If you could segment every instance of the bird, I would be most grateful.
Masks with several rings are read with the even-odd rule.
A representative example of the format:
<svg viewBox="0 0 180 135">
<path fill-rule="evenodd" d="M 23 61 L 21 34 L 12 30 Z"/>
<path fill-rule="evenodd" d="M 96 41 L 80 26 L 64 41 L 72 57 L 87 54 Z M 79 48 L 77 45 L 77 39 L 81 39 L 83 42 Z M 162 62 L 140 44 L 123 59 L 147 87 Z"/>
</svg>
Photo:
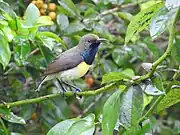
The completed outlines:
<svg viewBox="0 0 180 135">
<path fill-rule="evenodd" d="M 44 77 L 40 83 L 36 91 L 40 91 L 40 89 L 43 83 L 47 81 L 51 80 L 55 78 L 59 83 L 64 93 L 65 92 L 67 91 L 62 84 L 64 84 L 75 89 L 75 92 L 77 92 L 81 91 L 78 87 L 71 84 L 66 81 L 68 81 L 77 79 L 83 76 L 87 73 L 91 66 L 94 60 L 100 44 L 105 41 L 107 41 L 107 40 L 103 38 L 99 38 L 97 35 L 93 34 L 87 34 L 83 36 L 82 36 L 77 46 L 65 51 L 58 56 L 57 57 L 56 59 L 49 64 L 43 76 L 45 76 Z"/>
</svg>

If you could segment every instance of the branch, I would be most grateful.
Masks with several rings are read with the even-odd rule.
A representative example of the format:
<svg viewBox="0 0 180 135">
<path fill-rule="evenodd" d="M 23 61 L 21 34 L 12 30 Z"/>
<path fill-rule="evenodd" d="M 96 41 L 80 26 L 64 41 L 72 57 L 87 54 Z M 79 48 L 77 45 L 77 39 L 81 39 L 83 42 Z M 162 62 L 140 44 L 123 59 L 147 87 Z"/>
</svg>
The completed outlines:
<svg viewBox="0 0 180 135">
<path fill-rule="evenodd" d="M 127 8 L 132 7 L 138 5 L 138 3 L 129 3 L 131 4 L 120 5 L 114 8 L 107 10 L 104 11 L 97 16 L 98 17 L 92 18 L 88 18 L 83 20 L 83 22 L 95 21 L 103 19 L 101 18 L 107 15 L 111 14 L 118 11 L 122 8 Z"/>
<path fill-rule="evenodd" d="M 170 54 L 173 47 L 173 42 L 175 34 L 175 25 L 178 19 L 178 16 L 180 12 L 180 9 L 178 9 L 174 18 L 172 22 L 170 28 L 170 32 L 169 30 L 170 34 L 168 44 L 168 46 L 164 54 L 157 60 L 152 64 L 151 71 L 146 74 L 142 76 L 136 80 L 135 81 L 134 83 L 138 83 L 151 77 L 154 73 L 158 65 L 162 63 Z"/>
<path fill-rule="evenodd" d="M 52 98 L 64 95 L 65 96 L 74 96 L 75 94 L 73 92 L 69 91 L 67 92 L 66 92 L 62 94 L 58 93 L 56 94 L 52 94 L 36 98 L 23 100 L 9 103 L 4 103 L 0 104 L 0 107 L 6 107 L 8 108 L 12 107 L 26 104 L 30 104 L 44 101 L 49 99 L 53 99 Z M 113 84 L 110 84 L 96 90 L 86 91 L 76 93 L 76 95 L 81 96 L 93 96 L 101 93 L 107 91 L 105 92 L 113 90 L 116 86 L 116 83 L 111 83 Z"/>
<path fill-rule="evenodd" d="M 158 60 L 153 63 L 151 70 L 151 72 L 150 72 L 143 77 L 143 75 L 141 79 L 140 77 L 138 81 L 140 81 L 143 79 L 146 79 L 153 75 L 154 72 L 157 66 L 165 59 L 169 56 L 173 46 L 173 42 L 175 35 L 175 25 L 178 19 L 180 13 L 180 9 L 179 7 L 174 18 L 172 22 L 170 28 L 170 32 L 169 30 L 170 34 L 168 44 L 167 50 L 166 51 Z M 146 112 L 144 116 L 140 118 L 139 123 L 143 122 L 148 117 L 151 115 L 156 107 L 164 97 L 166 95 L 163 95 L 157 98 L 157 99 L 147 112 Z M 167 87 L 166 89 L 166 93 L 168 93 L 171 88 L 171 87 L 173 84 L 174 83 L 170 83 Z M 173 77 L 173 79 L 176 79 L 177 74 L 175 73 Z"/>
</svg>

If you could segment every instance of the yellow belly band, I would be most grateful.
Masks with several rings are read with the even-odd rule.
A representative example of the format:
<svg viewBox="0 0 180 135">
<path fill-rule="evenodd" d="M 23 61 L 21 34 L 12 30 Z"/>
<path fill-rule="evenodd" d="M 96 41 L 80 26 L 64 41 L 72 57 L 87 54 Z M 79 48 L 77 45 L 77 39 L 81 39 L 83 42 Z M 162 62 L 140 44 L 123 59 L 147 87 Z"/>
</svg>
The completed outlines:
<svg viewBox="0 0 180 135">
<path fill-rule="evenodd" d="M 80 73 L 80 75 L 81 77 L 85 75 L 89 69 L 91 65 L 86 64 L 85 62 L 81 62 L 77 67 Z"/>
</svg>

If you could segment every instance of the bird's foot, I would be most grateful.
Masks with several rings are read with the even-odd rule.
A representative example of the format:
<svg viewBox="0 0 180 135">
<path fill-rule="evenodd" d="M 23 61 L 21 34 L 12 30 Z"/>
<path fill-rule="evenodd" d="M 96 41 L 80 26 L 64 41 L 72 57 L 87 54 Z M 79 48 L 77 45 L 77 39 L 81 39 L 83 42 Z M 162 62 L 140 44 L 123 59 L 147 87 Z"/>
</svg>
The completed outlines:
<svg viewBox="0 0 180 135">
<path fill-rule="evenodd" d="M 74 96 L 78 99 L 81 99 L 83 97 L 78 95 L 77 94 L 77 93 L 83 91 L 79 88 L 75 88 L 75 91 L 73 91 L 74 93 L 73 92 Z"/>
<path fill-rule="evenodd" d="M 76 88 L 75 91 L 75 93 L 83 91 L 79 88 Z"/>
</svg>

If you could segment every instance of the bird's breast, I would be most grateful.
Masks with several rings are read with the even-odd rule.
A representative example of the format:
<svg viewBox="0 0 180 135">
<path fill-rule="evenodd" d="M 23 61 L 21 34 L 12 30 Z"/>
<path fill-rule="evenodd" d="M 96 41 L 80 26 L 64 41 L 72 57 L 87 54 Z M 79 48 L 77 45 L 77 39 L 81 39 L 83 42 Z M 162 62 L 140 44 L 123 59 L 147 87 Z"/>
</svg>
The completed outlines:
<svg viewBox="0 0 180 135">
<path fill-rule="evenodd" d="M 91 65 L 85 64 L 87 63 L 83 61 L 83 62 L 80 63 L 80 64 L 73 68 L 65 71 L 61 72 L 59 77 L 65 81 L 77 79 L 85 75 L 89 69 Z"/>
</svg>

